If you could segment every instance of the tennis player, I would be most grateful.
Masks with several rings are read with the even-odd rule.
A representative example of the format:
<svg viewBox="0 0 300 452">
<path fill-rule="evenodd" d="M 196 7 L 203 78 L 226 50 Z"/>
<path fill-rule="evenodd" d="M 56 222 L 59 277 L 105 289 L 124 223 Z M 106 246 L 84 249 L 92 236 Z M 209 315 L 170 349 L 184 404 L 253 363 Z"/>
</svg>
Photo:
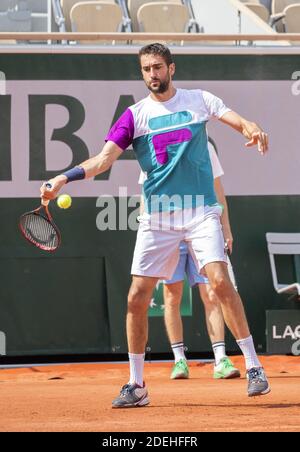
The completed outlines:
<svg viewBox="0 0 300 452">
<path fill-rule="evenodd" d="M 245 119 L 225 106 L 222 100 L 210 93 L 200 90 L 175 89 L 172 79 L 175 73 L 175 64 L 169 49 L 161 44 L 155 43 L 143 47 L 138 54 L 143 78 L 150 92 L 149 96 L 127 109 L 112 127 L 106 138 L 106 143 L 100 153 L 72 169 L 50 180 L 51 188 L 43 184 L 41 188 L 41 196 L 45 199 L 54 199 L 62 187 L 68 182 L 93 177 L 108 170 L 121 154 L 132 144 L 142 170 L 147 173 L 147 180 L 144 184 L 145 211 L 139 226 L 132 266 L 132 282 L 128 297 L 127 324 L 127 337 L 129 350 L 130 372 L 129 382 L 123 386 L 118 397 L 113 402 L 113 408 L 145 406 L 149 403 L 148 391 L 143 379 L 144 355 L 148 334 L 147 312 L 152 293 L 159 279 L 171 279 L 178 263 L 180 242 L 186 242 L 199 272 L 205 271 L 211 286 L 221 301 L 226 324 L 234 336 L 245 357 L 248 382 L 248 396 L 266 395 L 270 390 L 267 378 L 255 350 L 242 303 L 229 278 L 223 236 L 220 224 L 221 209 L 217 202 L 214 190 L 212 171 L 208 151 L 206 124 L 211 118 L 216 118 L 240 132 L 247 140 L 246 147 L 256 146 L 263 156 L 268 148 L 268 136 L 258 125 Z M 172 227 L 166 227 L 167 220 Z"/>
</svg>

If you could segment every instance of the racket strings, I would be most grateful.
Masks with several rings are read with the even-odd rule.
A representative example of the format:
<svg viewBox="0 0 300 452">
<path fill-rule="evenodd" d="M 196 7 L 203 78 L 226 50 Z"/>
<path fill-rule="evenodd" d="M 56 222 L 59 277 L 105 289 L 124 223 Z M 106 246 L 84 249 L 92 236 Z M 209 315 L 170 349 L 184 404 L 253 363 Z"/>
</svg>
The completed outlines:
<svg viewBox="0 0 300 452">
<path fill-rule="evenodd" d="M 58 234 L 56 230 L 52 224 L 44 217 L 39 214 L 33 213 L 26 215 L 22 218 L 21 223 L 23 231 L 27 239 L 42 248 L 47 249 L 55 249 L 59 244 L 59 239 Z"/>
</svg>

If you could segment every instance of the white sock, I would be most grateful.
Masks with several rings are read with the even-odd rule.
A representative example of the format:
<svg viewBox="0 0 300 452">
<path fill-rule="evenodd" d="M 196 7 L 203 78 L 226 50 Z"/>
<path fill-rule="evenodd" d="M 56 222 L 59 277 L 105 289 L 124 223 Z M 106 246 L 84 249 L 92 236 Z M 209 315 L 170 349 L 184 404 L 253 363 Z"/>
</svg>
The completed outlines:
<svg viewBox="0 0 300 452">
<path fill-rule="evenodd" d="M 143 380 L 144 362 L 145 354 L 136 354 L 128 353 L 130 366 L 130 377 L 129 384 L 137 383 L 139 386 L 143 387 Z"/>
<path fill-rule="evenodd" d="M 186 360 L 185 354 L 184 351 L 184 344 L 183 342 L 179 342 L 177 343 L 171 344 L 171 347 L 174 355 L 175 363 L 182 359 Z"/>
<path fill-rule="evenodd" d="M 212 346 L 214 354 L 215 360 L 215 365 L 217 366 L 220 362 L 222 358 L 226 357 L 225 346 L 225 342 L 219 341 L 220 342 L 213 343 Z"/>
<path fill-rule="evenodd" d="M 255 350 L 252 336 L 247 337 L 249 338 L 241 339 L 236 341 L 240 348 L 244 356 L 245 360 L 246 369 L 249 370 L 250 368 L 257 367 L 262 367 Z"/>
</svg>

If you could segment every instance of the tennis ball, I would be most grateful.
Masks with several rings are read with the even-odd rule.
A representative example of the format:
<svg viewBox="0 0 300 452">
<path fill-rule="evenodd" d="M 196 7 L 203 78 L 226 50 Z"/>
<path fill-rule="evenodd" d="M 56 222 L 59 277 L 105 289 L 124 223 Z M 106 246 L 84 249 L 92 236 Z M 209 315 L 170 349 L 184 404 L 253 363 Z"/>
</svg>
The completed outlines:
<svg viewBox="0 0 300 452">
<path fill-rule="evenodd" d="M 57 199 L 57 204 L 60 208 L 64 209 L 68 209 L 71 205 L 72 203 L 72 199 L 70 195 L 66 194 L 61 194 Z"/>
</svg>

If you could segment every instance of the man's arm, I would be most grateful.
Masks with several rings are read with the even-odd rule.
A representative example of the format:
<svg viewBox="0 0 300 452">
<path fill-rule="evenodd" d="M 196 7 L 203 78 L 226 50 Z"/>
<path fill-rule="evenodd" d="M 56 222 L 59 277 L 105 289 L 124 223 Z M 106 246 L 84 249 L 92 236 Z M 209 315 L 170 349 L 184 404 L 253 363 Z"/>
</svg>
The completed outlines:
<svg viewBox="0 0 300 452">
<path fill-rule="evenodd" d="M 78 166 L 83 169 L 85 174 L 85 178 L 91 178 L 95 176 L 108 170 L 121 154 L 122 154 L 123 150 L 117 145 L 113 141 L 108 141 L 104 146 L 101 152 L 97 155 L 85 161 Z M 44 199 L 54 199 L 57 195 L 61 188 L 66 184 L 68 179 L 65 175 L 61 174 L 52 179 L 48 181 L 51 185 L 50 189 L 43 184 L 41 188 L 41 194 Z"/>
<path fill-rule="evenodd" d="M 223 230 L 224 239 L 227 244 L 230 254 L 232 253 L 233 243 L 233 238 L 231 230 L 230 222 L 229 217 L 228 207 L 223 187 L 220 176 L 214 179 L 214 186 L 217 198 L 219 204 L 222 204 L 224 208 L 221 217 L 221 222 Z"/>
<path fill-rule="evenodd" d="M 231 111 L 224 114 L 219 120 L 223 122 L 243 134 L 244 137 L 249 140 L 245 145 L 248 147 L 252 146 L 257 145 L 259 152 L 263 155 L 267 152 L 268 148 L 268 135 L 256 124 L 245 119 L 235 112 Z"/>
</svg>

